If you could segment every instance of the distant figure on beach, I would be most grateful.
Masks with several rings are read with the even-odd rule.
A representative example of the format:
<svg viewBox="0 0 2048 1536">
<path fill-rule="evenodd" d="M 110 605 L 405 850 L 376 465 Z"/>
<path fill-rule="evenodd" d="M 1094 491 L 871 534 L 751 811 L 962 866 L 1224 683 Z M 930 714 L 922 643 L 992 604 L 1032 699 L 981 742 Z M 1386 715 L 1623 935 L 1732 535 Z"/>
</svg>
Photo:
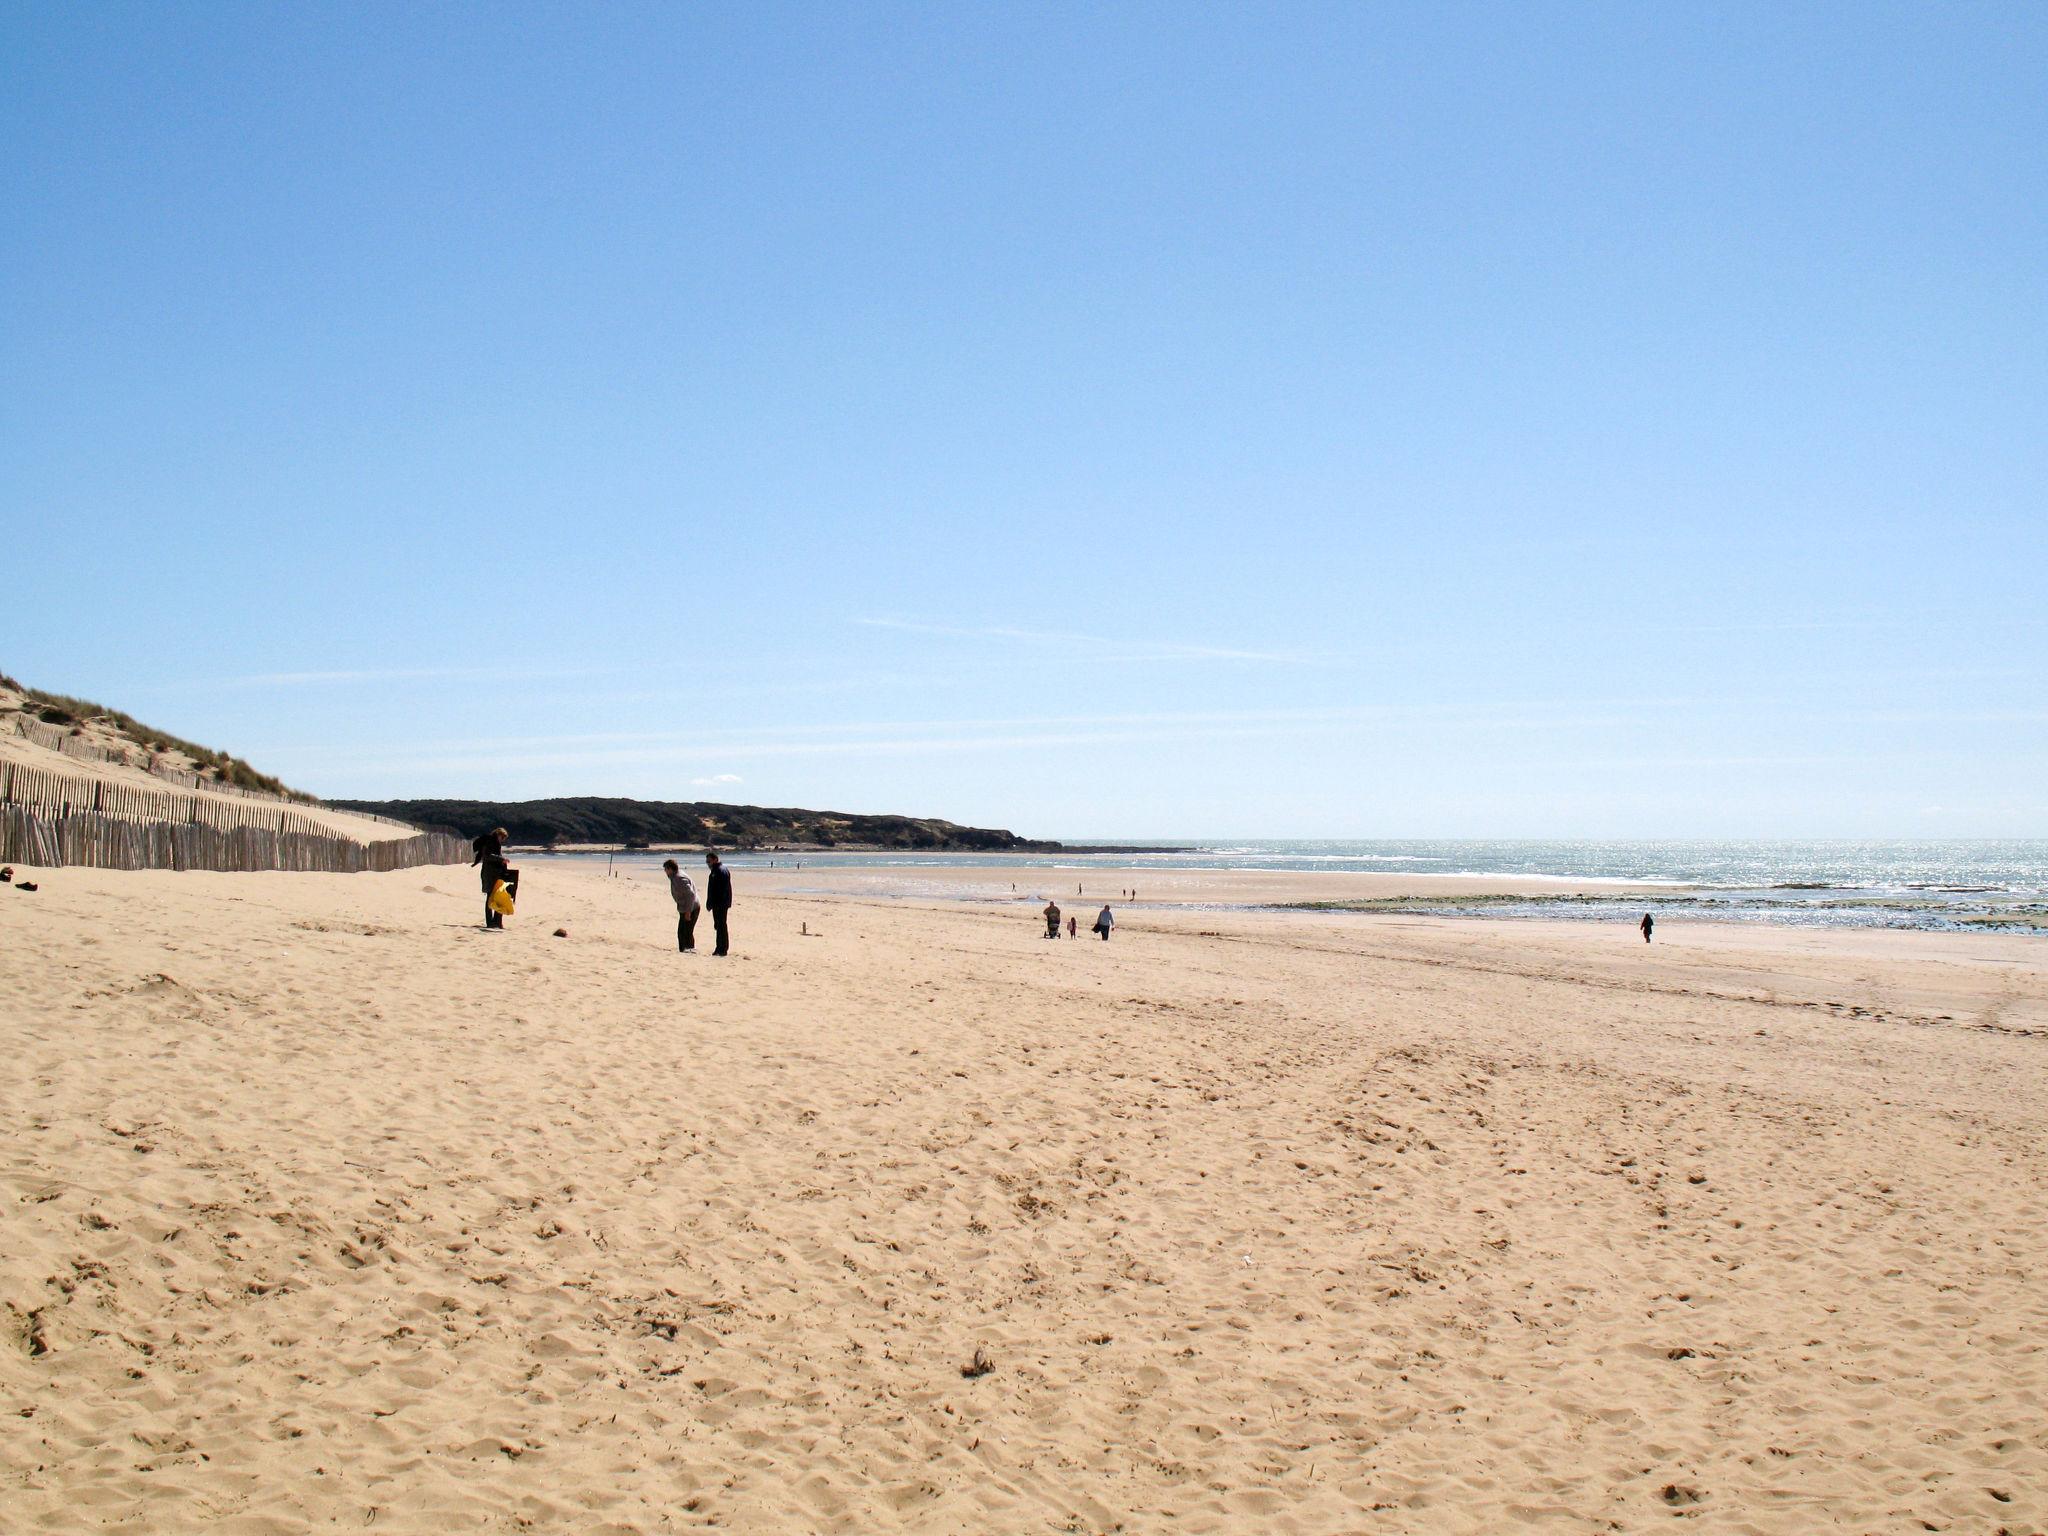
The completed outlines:
<svg viewBox="0 0 2048 1536">
<path fill-rule="evenodd" d="M 1639 925 L 1645 944 L 1651 942 L 1654 925 L 1654 916 L 1647 912 L 1643 915 Z"/>
<path fill-rule="evenodd" d="M 1108 941 L 1114 924 L 1114 919 L 1110 906 L 1106 903 L 1099 913 L 1094 925 L 1094 931 L 1098 932 L 1102 940 Z"/>
<path fill-rule="evenodd" d="M 1046 937 L 1050 939 L 1058 939 L 1062 912 L 1055 901 L 1049 901 L 1043 913 L 1047 926 Z"/>
<path fill-rule="evenodd" d="M 1067 938 L 1072 939 L 1077 937 L 1077 929 L 1078 921 L 1076 917 L 1070 916 L 1067 919 Z"/>
<path fill-rule="evenodd" d="M 503 929 L 503 916 L 492 905 L 492 898 L 496 884 L 503 880 L 509 887 L 515 884 L 513 875 L 503 856 L 503 848 L 508 835 L 506 828 L 498 827 L 473 839 L 473 865 L 480 866 L 480 883 L 485 902 L 485 927 L 489 929 Z"/>
<path fill-rule="evenodd" d="M 702 909 L 697 893 L 690 878 L 682 873 L 676 860 L 671 858 L 664 861 L 663 866 L 678 913 L 678 937 L 679 953 L 695 953 L 694 930 Z"/>
<path fill-rule="evenodd" d="M 729 937 L 728 914 L 733 902 L 731 878 L 716 852 L 707 852 L 705 856 L 709 872 L 705 903 L 713 917 L 715 936 L 714 956 L 725 956 L 729 954 Z"/>
</svg>

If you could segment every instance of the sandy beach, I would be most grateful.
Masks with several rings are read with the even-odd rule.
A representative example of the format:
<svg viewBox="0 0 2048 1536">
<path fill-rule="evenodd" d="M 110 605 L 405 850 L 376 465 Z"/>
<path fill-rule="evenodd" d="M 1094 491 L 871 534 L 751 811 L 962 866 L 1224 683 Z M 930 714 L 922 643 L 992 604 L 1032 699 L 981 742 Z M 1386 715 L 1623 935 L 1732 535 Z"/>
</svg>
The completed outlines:
<svg viewBox="0 0 2048 1536">
<path fill-rule="evenodd" d="M 2048 945 L 2023 937 L 1667 925 L 1647 948 L 1629 926 L 1226 911 L 1244 885 L 1146 876 L 1113 941 L 1048 942 L 1025 904 L 840 888 L 776 894 L 808 871 L 743 876 L 731 959 L 674 954 L 673 911 L 658 883 L 533 860 L 508 932 L 480 931 L 474 876 L 458 868 L 347 876 L 41 871 L 38 893 L 0 890 L 0 1055 L 6 1059 L 0 1505 L 8 1531 L 1301 1532 L 1641 1531 L 2040 1532 L 2048 1507 Z"/>
<path fill-rule="evenodd" d="M 971 902 L 1029 901 L 1041 908 L 1048 895 L 1066 904 L 1077 898 L 1095 904 L 1074 913 L 1089 918 L 1105 899 L 1121 909 L 1125 887 L 1136 889 L 1139 908 L 1269 906 L 1355 902 L 1421 897 L 1609 895 L 1676 890 L 1676 886 L 1514 876 L 1383 872 L 1165 868 L 1146 862 L 1135 868 L 966 865 L 855 868 L 779 863 L 774 868 L 750 871 L 758 887 L 770 893 Z"/>
</svg>

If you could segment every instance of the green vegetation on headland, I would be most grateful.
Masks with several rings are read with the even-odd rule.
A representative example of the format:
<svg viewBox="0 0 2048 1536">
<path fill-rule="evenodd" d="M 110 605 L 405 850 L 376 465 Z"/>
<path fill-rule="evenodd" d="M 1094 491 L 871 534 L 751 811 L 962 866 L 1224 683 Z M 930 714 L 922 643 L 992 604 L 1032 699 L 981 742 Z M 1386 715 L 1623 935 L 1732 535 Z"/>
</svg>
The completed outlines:
<svg viewBox="0 0 2048 1536">
<path fill-rule="evenodd" d="M 20 695 L 19 712 L 34 721 L 80 737 L 92 730 L 116 744 L 131 747 L 143 756 L 169 760 L 180 769 L 238 787 L 309 801 L 313 798 L 231 756 L 146 725 L 127 714 L 92 701 L 29 687 L 0 673 L 0 688 Z M 0 720 L 0 728 L 12 732 L 13 726 Z"/>
<path fill-rule="evenodd" d="M 682 845 L 745 849 L 783 847 L 978 852 L 1060 852 L 1060 843 L 1021 839 L 1009 831 L 966 827 L 942 820 L 893 815 L 865 815 L 710 803 L 645 801 L 607 797 L 563 797 L 512 803 L 457 799 L 331 800 L 336 809 L 372 812 L 431 829 L 445 829 L 469 836 L 502 825 L 515 846 L 589 845 L 639 847 Z"/>
</svg>

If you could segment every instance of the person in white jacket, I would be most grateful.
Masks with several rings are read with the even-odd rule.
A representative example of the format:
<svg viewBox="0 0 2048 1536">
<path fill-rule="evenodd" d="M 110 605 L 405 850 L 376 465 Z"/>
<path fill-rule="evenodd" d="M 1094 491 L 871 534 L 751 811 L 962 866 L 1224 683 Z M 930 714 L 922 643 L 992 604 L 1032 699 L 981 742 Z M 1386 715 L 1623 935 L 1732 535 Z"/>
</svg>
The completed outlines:
<svg viewBox="0 0 2048 1536">
<path fill-rule="evenodd" d="M 669 858 L 663 865 L 678 912 L 678 943 L 680 952 L 691 953 L 695 950 L 694 929 L 701 910 L 701 904 L 691 879 L 680 872 L 678 862 Z"/>
<path fill-rule="evenodd" d="M 1114 924 L 1114 919 L 1110 906 L 1106 903 L 1099 913 L 1094 925 L 1094 929 L 1104 941 L 1108 940 Z"/>
</svg>

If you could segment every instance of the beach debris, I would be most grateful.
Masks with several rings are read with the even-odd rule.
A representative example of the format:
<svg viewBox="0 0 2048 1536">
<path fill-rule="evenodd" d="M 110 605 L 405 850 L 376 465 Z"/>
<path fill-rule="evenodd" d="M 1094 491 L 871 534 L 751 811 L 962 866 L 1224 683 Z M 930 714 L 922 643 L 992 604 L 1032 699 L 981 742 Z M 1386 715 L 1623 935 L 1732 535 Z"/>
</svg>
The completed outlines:
<svg viewBox="0 0 2048 1536">
<path fill-rule="evenodd" d="M 569 935 L 567 928 L 558 928 L 553 931 L 553 936 L 559 938 L 567 938 Z"/>
<path fill-rule="evenodd" d="M 982 1346 L 977 1345 L 970 1363 L 960 1367 L 960 1373 L 964 1378 L 975 1379 L 991 1373 L 996 1367 Z"/>
</svg>

